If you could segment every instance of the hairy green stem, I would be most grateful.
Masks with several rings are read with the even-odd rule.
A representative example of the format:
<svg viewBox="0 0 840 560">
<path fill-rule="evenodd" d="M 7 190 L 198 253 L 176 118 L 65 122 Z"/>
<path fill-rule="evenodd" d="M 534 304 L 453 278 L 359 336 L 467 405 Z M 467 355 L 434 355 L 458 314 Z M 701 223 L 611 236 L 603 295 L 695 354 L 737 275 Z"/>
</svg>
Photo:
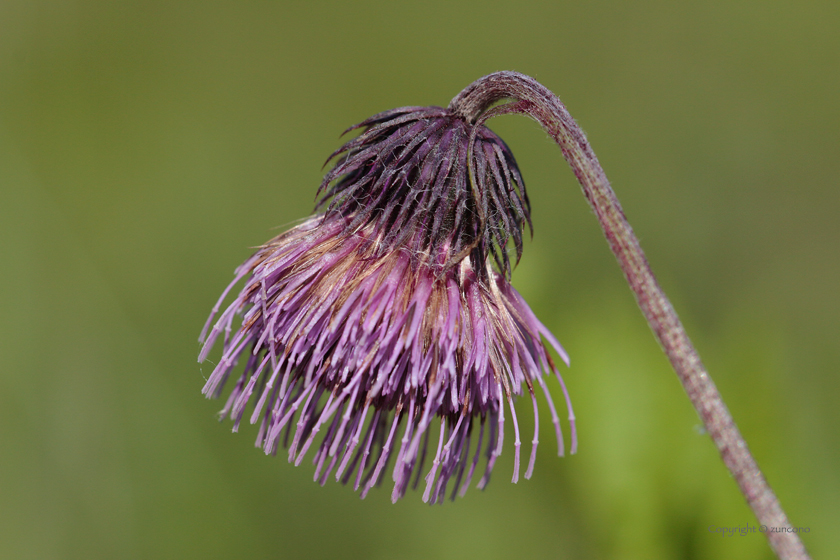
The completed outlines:
<svg viewBox="0 0 840 560">
<path fill-rule="evenodd" d="M 532 78 L 515 72 L 498 72 L 479 79 L 466 88 L 452 100 L 449 108 L 472 123 L 481 122 L 499 114 L 522 113 L 536 120 L 556 142 L 573 170 L 636 297 L 638 304 L 718 449 L 722 458 L 761 525 L 777 528 L 791 528 L 790 524 L 779 502 L 760 470 L 670 302 L 658 284 L 637 239 L 624 215 L 618 200 L 584 134 L 557 96 Z M 769 543 L 779 558 L 785 560 L 810 558 L 796 532 L 766 532 Z M 513 100 L 507 104 L 489 108 L 499 100 Z"/>
</svg>

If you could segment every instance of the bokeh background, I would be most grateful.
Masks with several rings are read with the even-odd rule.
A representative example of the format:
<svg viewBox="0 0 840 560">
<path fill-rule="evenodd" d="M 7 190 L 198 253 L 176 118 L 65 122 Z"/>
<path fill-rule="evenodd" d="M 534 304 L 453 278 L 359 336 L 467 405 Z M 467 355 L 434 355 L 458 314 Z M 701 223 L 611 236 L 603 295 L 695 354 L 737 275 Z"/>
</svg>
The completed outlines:
<svg viewBox="0 0 840 560">
<path fill-rule="evenodd" d="M 558 94 L 587 132 L 650 259 L 762 467 L 814 557 L 828 558 L 840 551 L 840 379 L 840 156 L 840 2 L 825 0 L 506 2 L 57 1 L 3 0 L 0 11 L 0 558 L 771 558 L 761 535 L 723 537 L 708 528 L 756 525 L 644 321 L 560 152 L 534 122 L 510 115 L 490 122 L 517 155 L 532 200 L 535 232 L 513 282 L 573 357 L 566 377 L 579 421 L 579 454 L 559 459 L 545 430 L 533 479 L 511 485 L 512 449 L 506 448 L 489 487 L 441 507 L 427 507 L 416 492 L 392 506 L 387 486 L 361 502 L 349 487 L 313 484 L 311 464 L 297 468 L 254 449 L 252 426 L 235 435 L 213 416 L 223 403 L 206 401 L 199 392 L 213 364 L 196 364 L 198 332 L 236 265 L 284 225 L 310 214 L 325 157 L 340 144 L 340 131 L 374 113 L 401 105 L 444 105 L 471 80 L 503 68 L 531 74 Z"/>
</svg>

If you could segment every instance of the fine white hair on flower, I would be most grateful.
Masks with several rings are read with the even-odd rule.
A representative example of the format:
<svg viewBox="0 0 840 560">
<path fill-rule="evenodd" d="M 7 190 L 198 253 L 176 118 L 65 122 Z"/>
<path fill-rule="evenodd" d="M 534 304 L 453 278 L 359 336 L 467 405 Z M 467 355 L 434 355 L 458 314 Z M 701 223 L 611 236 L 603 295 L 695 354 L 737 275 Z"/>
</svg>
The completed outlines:
<svg viewBox="0 0 840 560">
<path fill-rule="evenodd" d="M 483 470 L 477 487 L 484 488 L 503 446 L 506 407 L 512 421 L 514 440 L 514 483 L 519 479 L 521 437 L 513 399 L 527 391 L 533 406 L 534 432 L 525 478 L 532 475 L 540 427 L 535 384 L 547 399 L 561 456 L 565 452 L 560 421 L 544 377 L 554 374 L 564 394 L 570 425 L 572 454 L 576 449 L 575 421 L 566 388 L 543 338 L 568 365 L 568 355 L 509 283 L 508 239 L 521 254 L 521 232 L 529 213 L 522 180 L 507 147 L 485 127 L 474 127 L 439 108 L 406 108 L 374 116 L 363 124 L 368 129 L 337 152 L 344 154 L 322 184 L 331 203 L 325 211 L 271 240 L 237 269 L 235 279 L 220 297 L 200 337 L 203 347 L 198 360 L 204 361 L 217 340 L 222 337 L 222 356 L 202 391 L 209 397 L 218 397 L 239 362 L 245 362 L 220 415 L 232 418 L 236 432 L 247 407 L 251 408 L 250 422 L 259 426 L 256 444 L 270 454 L 287 447 L 289 461 L 299 465 L 311 448 L 316 480 L 324 484 L 330 475 L 361 490 L 362 497 L 382 481 L 391 463 L 394 502 L 425 475 L 424 501 L 439 502 L 465 492 L 481 463 Z M 244 280 L 244 285 L 232 302 L 219 314 L 229 293 Z"/>
</svg>

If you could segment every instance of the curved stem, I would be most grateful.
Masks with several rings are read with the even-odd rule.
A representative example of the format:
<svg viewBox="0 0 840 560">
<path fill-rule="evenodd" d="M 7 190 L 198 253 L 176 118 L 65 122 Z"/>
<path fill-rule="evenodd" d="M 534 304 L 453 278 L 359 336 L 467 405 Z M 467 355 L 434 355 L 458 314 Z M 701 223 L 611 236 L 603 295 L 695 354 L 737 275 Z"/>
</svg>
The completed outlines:
<svg viewBox="0 0 840 560">
<path fill-rule="evenodd" d="M 584 134 L 557 96 L 532 78 L 515 72 L 498 72 L 481 78 L 466 88 L 451 101 L 450 109 L 473 124 L 500 114 L 514 112 L 528 115 L 539 123 L 556 142 L 573 170 L 637 299 L 638 304 L 718 449 L 722 458 L 761 525 L 780 528 L 782 532 L 765 532 L 770 545 L 781 560 L 810 558 L 796 533 L 783 531 L 791 526 L 778 500 L 766 481 L 668 299 L 658 284 L 640 246 L 602 169 Z M 492 104 L 503 99 L 515 100 L 488 111 Z"/>
</svg>

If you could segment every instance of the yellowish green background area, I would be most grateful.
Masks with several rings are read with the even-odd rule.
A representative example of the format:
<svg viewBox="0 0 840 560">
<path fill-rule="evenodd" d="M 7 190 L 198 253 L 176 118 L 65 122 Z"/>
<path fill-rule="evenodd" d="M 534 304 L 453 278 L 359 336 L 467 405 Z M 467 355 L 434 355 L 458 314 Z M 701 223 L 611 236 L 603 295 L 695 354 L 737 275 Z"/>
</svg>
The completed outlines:
<svg viewBox="0 0 840 560">
<path fill-rule="evenodd" d="M 542 439 L 533 480 L 510 484 L 513 459 L 511 437 L 488 488 L 441 507 L 425 506 L 418 491 L 392 506 L 388 485 L 362 500 L 347 486 L 315 484 L 310 462 L 296 468 L 253 447 L 253 426 L 234 434 L 214 418 L 223 403 L 206 401 L 199 392 L 213 365 L 196 363 L 199 333 L 211 306 L 252 248 L 311 211 L 324 160 L 340 143 L 341 130 L 377 112 L 404 105 L 444 105 L 472 80 L 498 69 L 531 74 L 559 95 L 587 133 L 652 263 L 766 475 L 815 558 L 833 558 L 840 549 L 840 187 L 840 3 L 833 1 L 441 2 L 167 2 L 6 0 L 0 3 L 0 510 L 0 557 L 12 559 L 316 558 L 427 559 L 565 558 L 672 559 L 772 558 L 760 533 L 728 536 L 709 530 L 756 524 L 638 310 L 599 228 L 560 152 L 534 122 L 509 115 L 489 122 L 518 158 L 532 200 L 535 234 L 512 281 L 572 356 L 565 375 L 579 421 L 579 454 L 558 459 L 544 401 Z M 519 414 L 528 435 L 530 402 Z"/>
</svg>

